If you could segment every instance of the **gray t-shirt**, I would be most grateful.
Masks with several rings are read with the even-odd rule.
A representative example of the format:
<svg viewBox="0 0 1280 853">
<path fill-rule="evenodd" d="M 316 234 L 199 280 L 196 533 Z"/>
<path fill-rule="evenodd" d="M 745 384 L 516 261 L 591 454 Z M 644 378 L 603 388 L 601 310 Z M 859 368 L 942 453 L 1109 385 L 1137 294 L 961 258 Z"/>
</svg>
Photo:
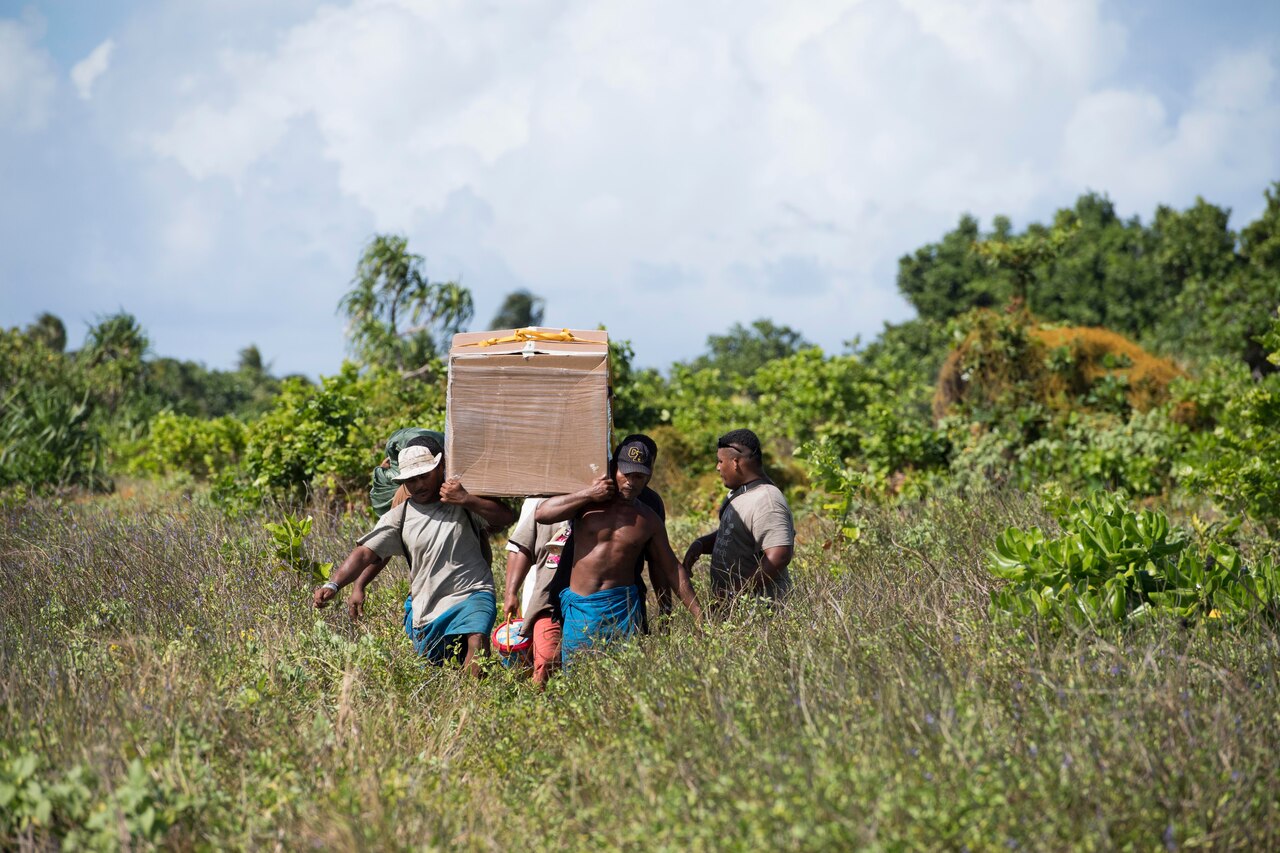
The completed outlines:
<svg viewBox="0 0 1280 853">
<path fill-rule="evenodd" d="M 710 574 L 713 592 L 719 594 L 737 592 L 744 579 L 757 570 L 764 549 L 794 545 L 794 524 L 790 509 L 780 490 L 771 483 L 765 482 L 733 490 L 721 515 L 715 547 L 711 557 Z M 784 569 L 781 575 L 765 587 L 764 594 L 775 599 L 783 596 L 791 590 L 790 569 Z"/>
<path fill-rule="evenodd" d="M 374 530 L 359 539 L 358 544 L 366 546 L 382 557 L 401 556 L 409 559 L 413 618 L 414 628 L 422 627 L 478 590 L 494 591 L 492 568 L 484 559 L 476 529 L 485 530 L 485 522 L 460 506 L 439 502 L 424 504 L 411 500 L 390 510 L 379 519 Z"/>
<path fill-rule="evenodd" d="M 541 499 L 531 498 L 526 500 L 515 528 L 509 538 L 508 548 L 519 547 L 529 551 L 533 556 L 534 563 L 525 579 L 522 595 L 522 612 L 527 634 L 536 618 L 550 614 L 552 607 L 550 589 L 571 529 L 571 522 L 565 521 L 549 525 L 536 523 L 534 515 Z"/>
</svg>

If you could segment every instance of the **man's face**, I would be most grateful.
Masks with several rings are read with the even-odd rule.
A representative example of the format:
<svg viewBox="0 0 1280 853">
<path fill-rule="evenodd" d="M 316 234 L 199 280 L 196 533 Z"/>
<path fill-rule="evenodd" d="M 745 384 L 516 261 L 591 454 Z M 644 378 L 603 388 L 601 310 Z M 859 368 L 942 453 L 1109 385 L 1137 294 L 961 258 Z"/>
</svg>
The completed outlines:
<svg viewBox="0 0 1280 853">
<path fill-rule="evenodd" d="M 433 470 L 425 474 L 403 481 L 414 501 L 421 503 L 430 503 L 439 499 L 439 491 L 444 479 L 444 466 L 442 462 Z"/>
<path fill-rule="evenodd" d="M 615 483 L 617 487 L 619 496 L 625 500 L 630 501 L 636 499 L 648 484 L 651 475 L 640 472 L 625 473 L 620 470 L 615 473 Z"/>
<path fill-rule="evenodd" d="M 740 453 L 732 448 L 718 448 L 717 453 L 717 459 L 716 468 L 726 488 L 733 489 L 741 485 L 746 481 L 742 469 L 742 457 Z"/>
</svg>

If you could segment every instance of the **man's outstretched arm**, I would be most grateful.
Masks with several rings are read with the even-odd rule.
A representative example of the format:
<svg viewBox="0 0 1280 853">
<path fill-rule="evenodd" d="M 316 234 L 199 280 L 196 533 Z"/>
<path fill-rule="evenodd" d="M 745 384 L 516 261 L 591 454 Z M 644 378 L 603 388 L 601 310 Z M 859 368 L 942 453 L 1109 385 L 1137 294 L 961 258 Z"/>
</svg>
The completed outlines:
<svg viewBox="0 0 1280 853">
<path fill-rule="evenodd" d="M 353 594 L 349 609 L 353 620 L 362 615 L 363 593 L 364 586 L 378 573 L 387 561 L 371 549 L 363 545 L 357 545 L 338 568 L 333 572 L 328 582 L 313 591 L 313 605 L 318 608 L 324 608 L 331 599 L 335 597 L 339 589 L 358 578 L 361 582 L 357 584 L 357 594 Z"/>
<path fill-rule="evenodd" d="M 696 622 L 701 623 L 702 612 L 691 584 L 688 572 L 676 558 L 671 548 L 664 524 L 659 523 L 657 531 L 646 546 L 646 555 L 651 567 L 656 567 L 666 579 L 669 586 L 675 589 L 682 602 L 694 617 Z"/>
<path fill-rule="evenodd" d="M 714 550 L 717 539 L 718 531 L 713 531 L 696 539 L 688 546 L 681 566 L 687 571 L 691 572 L 694 565 L 703 554 L 711 554 Z"/>
<path fill-rule="evenodd" d="M 520 591 L 529 571 L 533 564 L 533 555 L 528 549 L 517 545 L 518 551 L 508 551 L 506 567 L 506 577 L 504 599 L 504 616 L 507 621 L 515 618 L 519 612 L 520 604 Z"/>
<path fill-rule="evenodd" d="M 612 477 L 603 474 L 589 486 L 577 492 L 544 499 L 536 510 L 535 519 L 540 524 L 552 524 L 572 519 L 584 508 L 593 503 L 599 503 L 611 500 L 616 493 L 616 485 Z"/>
</svg>

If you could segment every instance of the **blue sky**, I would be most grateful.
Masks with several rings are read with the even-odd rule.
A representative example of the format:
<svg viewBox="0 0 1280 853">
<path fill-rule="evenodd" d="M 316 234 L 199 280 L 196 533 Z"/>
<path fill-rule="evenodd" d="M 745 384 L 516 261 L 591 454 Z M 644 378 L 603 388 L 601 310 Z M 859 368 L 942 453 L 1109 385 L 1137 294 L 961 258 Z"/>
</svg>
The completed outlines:
<svg viewBox="0 0 1280 853">
<path fill-rule="evenodd" d="M 1231 208 L 1236 228 L 1258 215 L 1266 188 L 1280 177 L 1280 3 L 904 0 L 634 4 L 562 0 L 505 7 L 464 2 L 188 0 L 180 3 L 0 2 L 0 325 L 23 326 L 44 310 L 64 318 L 74 347 L 94 319 L 122 308 L 138 316 L 157 353 L 230 368 L 239 349 L 254 342 L 277 373 L 332 374 L 344 355 L 343 323 L 335 311 L 363 246 L 375 232 L 404 232 L 434 279 L 460 279 L 476 296 L 475 328 L 484 328 L 506 292 L 524 286 L 546 299 L 548 325 L 607 328 L 633 342 L 640 363 L 660 367 L 701 352 L 707 336 L 762 316 L 790 325 L 829 350 L 912 315 L 893 285 L 897 258 L 952 228 L 961 213 L 1041 221 L 1088 189 L 1107 192 L 1123 213 L 1148 219 L 1159 202 L 1184 208 L 1198 196 Z"/>
</svg>

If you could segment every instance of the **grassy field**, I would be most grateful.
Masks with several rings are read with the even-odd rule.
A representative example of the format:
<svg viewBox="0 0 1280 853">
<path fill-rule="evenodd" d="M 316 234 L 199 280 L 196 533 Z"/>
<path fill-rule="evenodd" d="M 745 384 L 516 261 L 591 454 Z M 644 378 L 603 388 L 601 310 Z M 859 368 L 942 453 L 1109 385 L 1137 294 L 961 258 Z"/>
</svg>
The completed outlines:
<svg viewBox="0 0 1280 853">
<path fill-rule="evenodd" d="M 796 558 L 797 596 L 781 614 L 744 609 L 699 631 L 680 613 L 654 635 L 582 664 L 540 696 L 526 681 L 497 666 L 483 682 L 417 663 L 399 626 L 406 578 L 402 564 L 385 572 L 358 627 L 339 610 L 318 614 L 309 607 L 309 582 L 277 566 L 261 518 L 231 521 L 196 500 L 26 504 L 0 509 L 0 847 L 344 848 L 717 849 L 1078 849 L 1280 847 L 1280 660 L 1275 630 L 1263 622 L 1230 628 L 1155 622 L 1124 633 L 1044 634 L 1034 625 L 994 625 L 987 616 L 986 552 L 1006 524 L 1048 524 L 1033 499 L 1009 494 L 880 511 L 863 519 L 863 540 L 847 546 L 809 522 Z M 320 518 L 307 547 L 320 559 L 340 560 L 363 521 Z M 670 527 L 679 547 L 710 521 L 677 518 Z"/>
</svg>

